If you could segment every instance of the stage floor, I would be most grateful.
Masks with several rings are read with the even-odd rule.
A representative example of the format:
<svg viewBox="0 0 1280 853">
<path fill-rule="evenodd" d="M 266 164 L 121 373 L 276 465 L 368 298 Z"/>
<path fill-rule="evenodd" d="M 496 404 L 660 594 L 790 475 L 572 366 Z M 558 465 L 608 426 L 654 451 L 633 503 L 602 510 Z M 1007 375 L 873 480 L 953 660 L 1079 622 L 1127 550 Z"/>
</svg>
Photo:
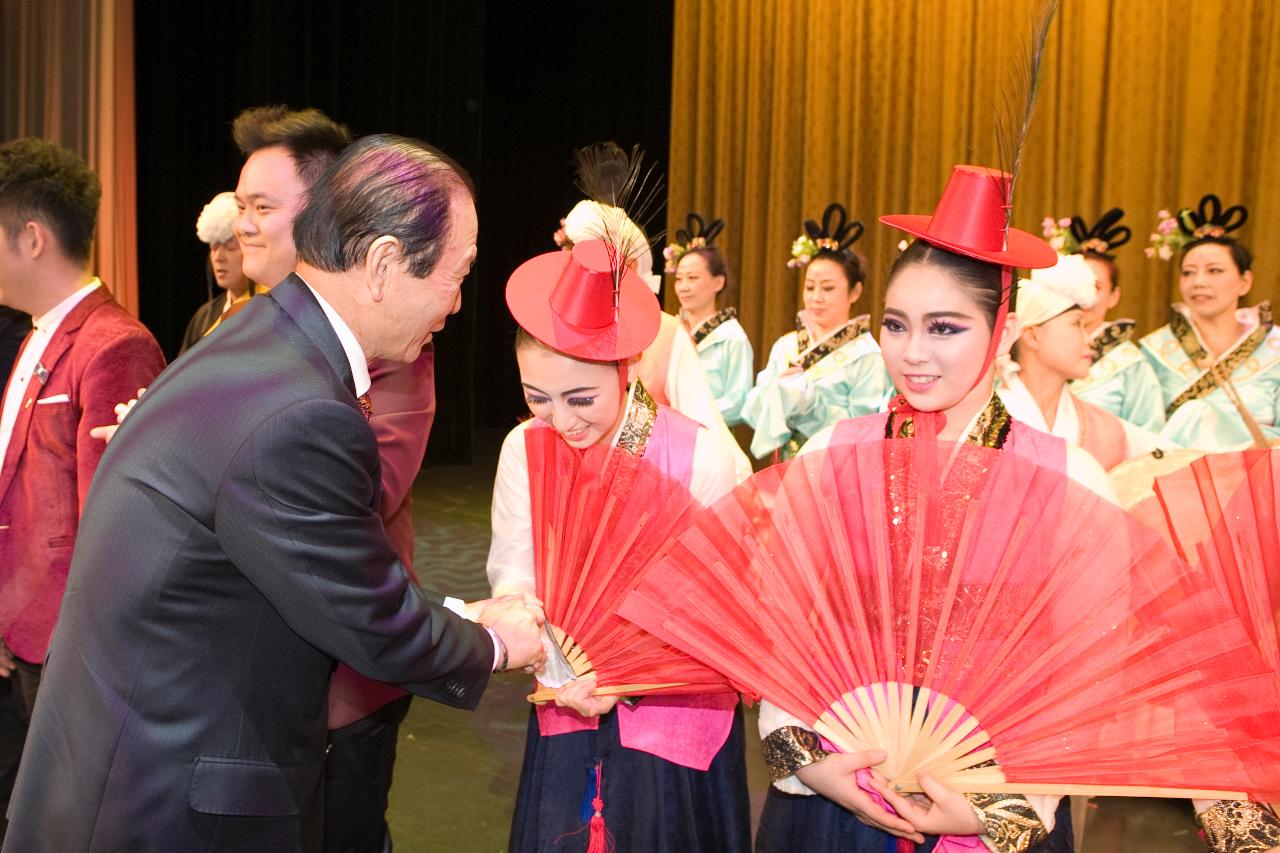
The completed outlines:
<svg viewBox="0 0 1280 853">
<path fill-rule="evenodd" d="M 416 699 L 401 732 L 389 816 L 396 853 L 498 853 L 505 850 L 529 712 L 527 677 L 496 676 L 476 712 L 465 712 Z M 489 539 L 489 504 L 500 433 L 478 434 L 476 463 L 468 466 L 436 466 L 420 474 L 415 487 L 416 566 L 424 584 L 446 594 L 472 599 L 488 595 L 484 569 Z M 1088 813 L 1083 853 L 1205 853 L 1186 801 L 1100 799 L 1093 802 Z M 754 816 L 758 816 L 769 783 L 758 751 L 748 750 L 749 781 Z M 755 731 L 755 712 L 747 715 L 748 733 Z"/>
</svg>

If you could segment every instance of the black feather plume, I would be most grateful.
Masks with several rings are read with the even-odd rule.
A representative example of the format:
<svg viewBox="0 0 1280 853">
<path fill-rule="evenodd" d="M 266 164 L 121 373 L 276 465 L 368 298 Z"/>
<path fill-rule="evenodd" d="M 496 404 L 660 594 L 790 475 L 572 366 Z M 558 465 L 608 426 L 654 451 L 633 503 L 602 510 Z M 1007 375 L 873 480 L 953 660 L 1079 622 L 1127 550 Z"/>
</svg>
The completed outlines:
<svg viewBox="0 0 1280 853">
<path fill-rule="evenodd" d="M 594 235 L 611 246 L 618 257 L 617 276 L 641 243 L 649 244 L 651 240 L 659 239 L 660 234 L 647 235 L 647 227 L 653 219 L 660 203 L 663 179 L 655 173 L 655 167 L 644 163 L 643 150 L 637 145 L 628 153 L 613 141 L 585 146 L 574 153 L 576 172 L 575 184 L 589 199 L 618 209 L 639 228 L 640 234 L 629 233 L 619 217 L 604 216 L 603 234 Z"/>
<path fill-rule="evenodd" d="M 1030 128 L 1036 101 L 1042 80 L 1049 30 L 1058 10 L 1058 0 L 1044 0 L 1033 25 L 1031 41 L 1017 62 L 1015 84 L 1005 95 L 1004 107 L 998 118 L 996 128 L 997 141 L 1002 167 L 1010 176 L 1005 195 L 1006 213 L 1006 229 L 1011 225 L 1012 202 L 1021 164 L 1023 150 Z"/>
</svg>

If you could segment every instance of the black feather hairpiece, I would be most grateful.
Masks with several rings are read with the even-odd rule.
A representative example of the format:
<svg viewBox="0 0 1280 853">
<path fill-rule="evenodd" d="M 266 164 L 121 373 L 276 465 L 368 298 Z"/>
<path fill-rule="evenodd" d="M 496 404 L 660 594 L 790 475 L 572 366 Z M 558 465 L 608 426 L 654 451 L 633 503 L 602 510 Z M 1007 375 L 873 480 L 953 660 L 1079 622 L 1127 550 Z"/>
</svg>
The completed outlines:
<svg viewBox="0 0 1280 853">
<path fill-rule="evenodd" d="M 824 211 L 821 224 L 811 219 L 804 222 L 804 233 L 793 242 L 788 266 L 794 268 L 804 267 L 822 252 L 844 258 L 852 255 L 852 245 L 863 235 L 865 228 L 861 220 L 850 220 L 848 212 L 844 206 L 838 203 L 831 203 Z"/>
<path fill-rule="evenodd" d="M 708 223 L 700 213 L 691 212 L 686 215 L 686 227 L 675 230 L 675 241 L 665 247 L 663 253 L 665 261 L 664 272 L 674 273 L 681 258 L 690 250 L 713 247 L 714 240 L 722 232 L 725 222 L 721 219 L 713 219 Z"/>
<path fill-rule="evenodd" d="M 1114 261 L 1114 250 L 1130 241 L 1132 237 L 1131 228 L 1118 224 L 1125 214 L 1122 208 L 1113 207 L 1102 215 L 1091 227 L 1079 216 L 1072 216 L 1069 229 L 1073 246 L 1067 247 L 1076 253 L 1092 253 Z"/>
<path fill-rule="evenodd" d="M 1205 237 L 1221 237 L 1242 227 L 1248 221 L 1248 210 L 1244 205 L 1236 204 L 1224 209 L 1220 197 L 1213 193 L 1203 196 L 1196 209 L 1185 208 L 1178 216 L 1178 224 L 1184 234 L 1194 239 L 1201 239 Z"/>
<path fill-rule="evenodd" d="M 1248 209 L 1239 204 L 1224 208 L 1221 199 L 1215 194 L 1204 195 L 1196 208 L 1184 208 L 1173 214 L 1164 209 L 1156 213 L 1159 221 L 1144 252 L 1147 257 L 1169 261 L 1179 252 L 1184 251 L 1197 242 L 1208 239 L 1220 239 L 1241 228 L 1248 220 Z"/>
</svg>

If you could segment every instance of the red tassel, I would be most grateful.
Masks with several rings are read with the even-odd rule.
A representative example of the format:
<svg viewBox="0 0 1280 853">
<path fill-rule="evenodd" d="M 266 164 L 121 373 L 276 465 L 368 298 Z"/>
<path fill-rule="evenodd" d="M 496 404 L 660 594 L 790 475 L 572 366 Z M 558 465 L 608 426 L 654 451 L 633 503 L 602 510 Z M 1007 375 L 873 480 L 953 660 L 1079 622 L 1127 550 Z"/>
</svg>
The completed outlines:
<svg viewBox="0 0 1280 853">
<path fill-rule="evenodd" d="M 598 762 L 595 769 L 596 775 L 596 795 L 592 801 L 594 813 L 590 820 L 587 853 L 607 853 L 611 845 L 603 814 L 603 775 L 602 762 Z"/>
</svg>

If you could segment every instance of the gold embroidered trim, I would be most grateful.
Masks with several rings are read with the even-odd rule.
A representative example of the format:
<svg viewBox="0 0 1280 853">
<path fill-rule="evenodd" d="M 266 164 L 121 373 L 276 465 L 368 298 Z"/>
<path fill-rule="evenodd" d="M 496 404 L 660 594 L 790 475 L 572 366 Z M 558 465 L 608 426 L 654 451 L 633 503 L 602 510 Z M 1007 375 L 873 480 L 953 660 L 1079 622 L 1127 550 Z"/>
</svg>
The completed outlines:
<svg viewBox="0 0 1280 853">
<path fill-rule="evenodd" d="M 737 310 L 732 306 L 721 310 L 698 326 L 691 334 L 695 346 L 700 343 L 712 332 L 724 323 L 737 317 Z"/>
<path fill-rule="evenodd" d="M 1091 343 L 1094 364 L 1098 362 L 1117 346 L 1130 340 L 1137 324 L 1132 320 L 1119 320 L 1109 324 Z"/>
<path fill-rule="evenodd" d="M 1002 449 L 1011 428 L 1012 419 L 997 393 L 993 394 L 991 400 L 976 422 L 967 439 L 967 443 L 994 449 Z"/>
<path fill-rule="evenodd" d="M 966 794 L 967 798 L 985 829 L 984 836 L 995 848 L 998 853 L 1023 853 L 1046 839 L 1048 831 L 1024 796 L 1011 794 Z"/>
<path fill-rule="evenodd" d="M 870 315 L 863 315 L 853 318 L 843 327 L 810 349 L 810 335 L 799 314 L 796 319 L 797 331 L 797 350 L 801 355 L 791 363 L 807 370 L 842 346 L 870 329 Z"/>
<path fill-rule="evenodd" d="M 1184 351 L 1193 362 L 1200 362 L 1209 358 L 1209 354 L 1200 342 L 1189 319 L 1181 312 L 1177 310 L 1172 310 L 1169 325 L 1170 331 Z"/>
<path fill-rule="evenodd" d="M 1222 801 L 1197 815 L 1197 819 L 1204 831 L 1207 843 L 1213 853 L 1263 853 L 1280 844 L 1280 821 L 1262 805 L 1246 801 Z"/>
<path fill-rule="evenodd" d="M 831 753 L 822 748 L 820 740 L 816 733 L 797 726 L 786 726 L 773 731 L 762 740 L 763 755 L 772 780 L 778 781 L 792 775 L 799 769 L 821 760 Z"/>
<path fill-rule="evenodd" d="M 1258 304 L 1259 324 L 1243 341 L 1217 361 L 1222 374 L 1229 377 L 1248 360 L 1269 334 L 1273 326 L 1272 312 L 1269 301 Z M 1176 310 L 1170 320 L 1170 329 L 1188 356 L 1197 364 L 1209 358 L 1209 354 L 1200 343 L 1186 317 Z M 1167 418 L 1188 401 L 1203 398 L 1219 387 L 1215 370 L 1206 370 L 1200 377 L 1169 404 L 1166 410 Z"/>
<path fill-rule="evenodd" d="M 1012 419 L 997 394 L 993 394 L 991 399 L 975 423 L 967 438 L 966 443 L 994 449 L 1002 449 L 1011 429 Z M 886 423 L 885 438 L 913 438 L 916 433 L 912 417 L 890 413 Z"/>
<path fill-rule="evenodd" d="M 657 414 L 657 405 L 638 378 L 634 383 L 632 403 L 626 418 L 620 429 L 617 443 L 617 447 L 631 456 L 639 457 L 644 454 Z"/>
</svg>

